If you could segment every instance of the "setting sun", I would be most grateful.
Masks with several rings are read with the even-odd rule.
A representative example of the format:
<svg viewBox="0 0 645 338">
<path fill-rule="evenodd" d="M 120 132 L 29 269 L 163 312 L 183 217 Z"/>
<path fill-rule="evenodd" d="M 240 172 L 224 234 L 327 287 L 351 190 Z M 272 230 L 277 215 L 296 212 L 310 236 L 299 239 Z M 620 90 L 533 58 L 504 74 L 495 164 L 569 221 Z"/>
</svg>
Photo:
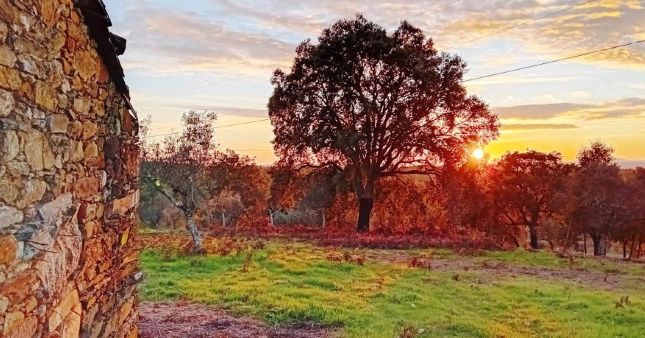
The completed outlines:
<svg viewBox="0 0 645 338">
<path fill-rule="evenodd" d="M 472 157 L 478 160 L 480 160 L 484 158 L 485 154 L 484 150 L 481 148 L 477 148 L 471 153 Z"/>
</svg>

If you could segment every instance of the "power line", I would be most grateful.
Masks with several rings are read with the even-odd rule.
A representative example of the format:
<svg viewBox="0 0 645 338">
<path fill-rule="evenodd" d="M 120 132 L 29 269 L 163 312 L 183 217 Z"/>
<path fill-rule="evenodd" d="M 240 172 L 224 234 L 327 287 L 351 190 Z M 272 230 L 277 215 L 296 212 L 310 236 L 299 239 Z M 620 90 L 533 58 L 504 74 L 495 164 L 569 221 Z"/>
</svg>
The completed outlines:
<svg viewBox="0 0 645 338">
<path fill-rule="evenodd" d="M 581 57 L 603 52 L 624 47 L 641 43 L 645 42 L 645 38 L 640 40 L 634 41 L 627 43 L 612 46 L 601 49 L 586 52 L 579 54 L 574 55 L 553 60 L 543 62 L 531 65 L 508 70 L 485 75 L 472 78 L 461 81 L 464 82 L 468 82 L 482 79 L 505 74 L 536 67 L 554 63 L 567 60 Z"/>
<path fill-rule="evenodd" d="M 486 34 L 466 41 L 464 43 L 468 43 L 472 42 L 494 35 L 507 31 L 520 26 L 526 25 L 533 22 L 552 16 L 559 14 L 584 5 L 594 2 L 599 0 L 588 0 L 557 11 L 551 12 L 541 16 L 522 22 L 518 24 L 512 25 L 491 33 Z M 206 83 L 200 86 L 190 88 L 164 94 L 162 100 L 171 97 L 187 93 L 196 90 L 201 89 L 213 85 L 217 83 L 217 81 L 214 82 Z M 435 9 L 436 12 L 442 10 L 448 6 L 453 4 L 453 2 L 448 2 Z M 149 100 L 145 100 L 142 102 L 137 103 L 139 104 L 145 104 L 154 101 L 154 98 Z M 457 46 L 462 45 L 463 43 L 456 45 Z"/>
<path fill-rule="evenodd" d="M 582 53 L 570 56 L 521 67 L 499 72 L 489 74 L 468 79 L 463 80 L 462 83 L 488 78 L 501 75 L 519 71 L 554 63 L 590 55 L 625 47 L 645 42 L 645 39 L 639 40 L 595 50 Z M 216 129 L 262 122 L 270 120 L 268 117 L 264 119 L 251 121 L 212 127 Z M 180 134 L 182 132 L 173 132 L 173 133 L 150 135 L 143 137 L 147 138 L 165 136 Z"/>
<path fill-rule="evenodd" d="M 251 121 L 238 123 L 231 124 L 218 126 L 214 126 L 213 129 L 216 129 L 230 127 L 249 124 L 262 122 L 270 120 L 269 118 L 265 118 L 265 119 Z M 149 135 L 148 135 L 143 138 L 150 138 L 154 137 L 167 136 L 179 134 L 183 132 L 184 131 L 180 132 L 176 132 L 163 134 Z"/>
<path fill-rule="evenodd" d="M 196 90 L 208 87 L 214 85 L 218 83 L 216 80 L 215 82 L 211 82 L 198 86 L 168 93 L 169 94 L 164 94 L 161 100 L 171 97 L 183 94 Z M 156 99 L 148 99 L 150 100 L 145 100 L 141 102 L 137 102 L 137 106 L 138 105 L 149 103 L 158 100 Z"/>
<path fill-rule="evenodd" d="M 566 8 L 552 12 L 546 14 L 514 25 L 509 26 L 493 32 L 486 34 L 470 39 L 458 44 L 447 47 L 449 48 L 454 47 L 480 40 L 484 38 L 492 36 L 522 26 L 527 25 L 536 21 L 556 15 L 576 8 L 599 0 L 588 0 L 582 2 L 575 5 L 570 6 Z"/>
</svg>

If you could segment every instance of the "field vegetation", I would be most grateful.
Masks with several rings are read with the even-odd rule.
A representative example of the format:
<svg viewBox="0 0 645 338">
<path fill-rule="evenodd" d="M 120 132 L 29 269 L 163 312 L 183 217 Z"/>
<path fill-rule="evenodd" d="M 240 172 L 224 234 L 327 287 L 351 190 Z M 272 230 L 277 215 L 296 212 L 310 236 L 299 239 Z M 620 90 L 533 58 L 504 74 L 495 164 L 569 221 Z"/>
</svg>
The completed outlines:
<svg viewBox="0 0 645 338">
<path fill-rule="evenodd" d="M 439 336 L 474 337 L 637 337 L 645 328 L 645 265 L 617 260 L 580 257 L 561 257 L 550 252 L 510 251 L 482 251 L 462 254 L 446 249 L 355 249 L 320 246 L 311 241 L 218 237 L 205 238 L 206 255 L 184 255 L 182 250 L 189 241 L 188 236 L 148 234 L 142 236 L 147 248 L 141 256 L 141 264 L 147 276 L 141 291 L 145 301 L 186 301 L 203 304 L 239 315 L 253 316 L 273 325 L 294 327 L 315 326 L 327 328 L 331 334 L 352 337 L 432 337 Z"/>
</svg>

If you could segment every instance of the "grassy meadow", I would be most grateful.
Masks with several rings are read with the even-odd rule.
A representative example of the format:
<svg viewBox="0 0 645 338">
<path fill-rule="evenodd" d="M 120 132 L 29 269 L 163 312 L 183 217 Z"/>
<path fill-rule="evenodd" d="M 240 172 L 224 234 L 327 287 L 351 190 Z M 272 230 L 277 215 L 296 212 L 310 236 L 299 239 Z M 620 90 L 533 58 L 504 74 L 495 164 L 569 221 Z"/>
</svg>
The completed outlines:
<svg viewBox="0 0 645 338">
<path fill-rule="evenodd" d="M 211 239 L 207 243 L 208 254 L 200 256 L 182 255 L 180 250 L 153 244 L 141 254 L 141 265 L 147 276 L 141 288 L 142 298 L 147 301 L 181 300 L 204 304 L 239 315 L 247 315 L 261 319 L 272 325 L 289 326 L 316 325 L 329 327 L 340 336 L 357 337 L 641 337 L 645 331 L 645 264 L 590 258 L 561 258 L 549 252 L 484 252 L 477 254 L 462 255 L 443 249 L 379 250 L 369 249 L 348 249 L 319 247 L 309 242 L 271 240 Z M 410 264 L 415 257 L 426 264 Z"/>
</svg>

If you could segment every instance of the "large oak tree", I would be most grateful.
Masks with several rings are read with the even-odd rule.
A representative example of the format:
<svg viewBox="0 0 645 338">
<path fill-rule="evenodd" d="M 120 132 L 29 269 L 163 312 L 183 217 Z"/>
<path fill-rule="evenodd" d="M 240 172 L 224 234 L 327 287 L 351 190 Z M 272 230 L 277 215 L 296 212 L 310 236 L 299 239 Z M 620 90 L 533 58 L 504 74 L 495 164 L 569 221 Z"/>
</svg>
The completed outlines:
<svg viewBox="0 0 645 338">
<path fill-rule="evenodd" d="M 427 173 L 447 160 L 453 160 L 463 155 L 466 147 L 475 143 L 485 143 L 497 135 L 498 120 L 478 97 L 468 95 L 462 81 L 466 65 L 458 56 L 438 52 L 430 39 L 420 30 L 404 21 L 391 35 L 383 28 L 359 15 L 355 19 L 339 21 L 323 31 L 316 44 L 306 40 L 298 46 L 294 63 L 289 73 L 279 70 L 275 71 L 272 81 L 274 92 L 269 102 L 269 112 L 275 135 L 274 146 L 282 164 L 294 169 L 330 167 L 342 172 L 348 178 L 359 201 L 358 232 L 367 231 L 377 183 L 381 177 L 401 174 Z"/>
</svg>

